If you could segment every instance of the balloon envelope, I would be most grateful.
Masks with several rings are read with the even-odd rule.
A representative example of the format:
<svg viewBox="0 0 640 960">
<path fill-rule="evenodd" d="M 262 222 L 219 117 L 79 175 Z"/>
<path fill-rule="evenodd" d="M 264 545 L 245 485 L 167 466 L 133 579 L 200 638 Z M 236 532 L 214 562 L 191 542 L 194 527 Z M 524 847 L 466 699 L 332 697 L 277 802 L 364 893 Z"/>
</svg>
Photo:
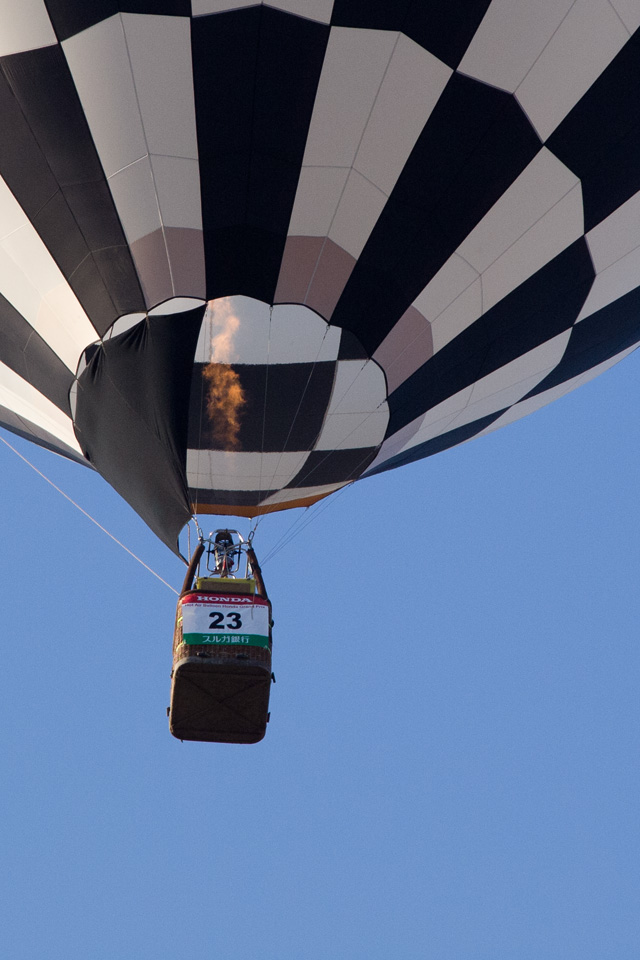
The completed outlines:
<svg viewBox="0 0 640 960">
<path fill-rule="evenodd" d="M 267 5 L 234 0 L 14 0 L 0 8 L 0 422 L 9 429 L 100 471 L 171 548 L 192 511 L 249 515 L 311 503 L 352 481 L 430 455 L 519 419 L 612 365 L 640 342 L 640 12 L 624 1 L 536 4 L 528 0 L 273 0 Z"/>
</svg>

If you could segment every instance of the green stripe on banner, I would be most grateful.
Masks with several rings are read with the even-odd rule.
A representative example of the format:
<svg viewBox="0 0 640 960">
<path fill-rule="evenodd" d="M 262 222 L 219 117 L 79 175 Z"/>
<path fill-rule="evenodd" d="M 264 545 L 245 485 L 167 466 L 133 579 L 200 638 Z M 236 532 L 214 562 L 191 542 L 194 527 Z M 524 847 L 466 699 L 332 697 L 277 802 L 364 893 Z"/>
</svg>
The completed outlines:
<svg viewBox="0 0 640 960">
<path fill-rule="evenodd" d="M 220 645 L 236 645 L 253 646 L 267 648 L 269 644 L 268 637 L 257 635 L 218 633 L 190 633 L 183 635 L 183 643 L 190 645 L 201 645 L 205 644 Z"/>
</svg>

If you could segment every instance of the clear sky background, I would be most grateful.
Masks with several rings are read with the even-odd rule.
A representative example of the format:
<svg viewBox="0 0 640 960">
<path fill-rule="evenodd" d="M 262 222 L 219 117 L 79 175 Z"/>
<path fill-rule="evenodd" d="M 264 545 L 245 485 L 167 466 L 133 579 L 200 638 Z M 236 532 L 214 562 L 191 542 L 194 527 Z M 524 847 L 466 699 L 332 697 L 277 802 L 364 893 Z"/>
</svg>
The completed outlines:
<svg viewBox="0 0 640 960">
<path fill-rule="evenodd" d="M 0 957 L 12 960 L 533 960 L 636 960 L 640 954 L 640 642 L 640 353 L 600 378 L 523 421 L 436 457 L 358 484 L 319 509 L 315 520 L 263 567 L 275 617 L 272 718 L 265 741 L 253 746 L 179 743 L 167 727 L 175 597 L 0 444 L 4 653 L 0 707 Z M 185 570 L 99 476 L 20 441 L 16 443 L 38 466 L 177 588 Z M 296 518 L 287 512 L 263 520 L 255 547 L 263 558 Z"/>
</svg>

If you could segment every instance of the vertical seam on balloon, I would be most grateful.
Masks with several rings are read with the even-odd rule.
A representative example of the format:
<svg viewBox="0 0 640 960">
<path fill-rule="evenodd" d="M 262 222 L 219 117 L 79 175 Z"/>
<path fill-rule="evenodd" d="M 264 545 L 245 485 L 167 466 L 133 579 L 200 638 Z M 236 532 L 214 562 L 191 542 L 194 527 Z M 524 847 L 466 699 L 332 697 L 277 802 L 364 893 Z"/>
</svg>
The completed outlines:
<svg viewBox="0 0 640 960">
<path fill-rule="evenodd" d="M 161 211 L 158 192 L 152 163 L 150 151 L 136 84 L 132 61 L 128 44 L 128 40 L 123 18 L 122 11 L 118 15 L 120 20 L 123 34 L 126 53 L 130 69 L 133 88 L 137 106 L 144 143 L 147 151 L 146 156 L 148 161 L 156 204 L 157 213 L 163 240 L 167 262 L 172 293 L 176 297 L 176 291 L 164 224 Z"/>
<path fill-rule="evenodd" d="M 460 251 L 460 246 L 455 250 L 448 259 L 446 263 L 450 261 L 453 256 L 459 257 L 476 275 L 476 276 L 452 301 L 440 310 L 440 312 L 431 318 L 427 318 L 422 311 L 418 310 L 416 303 L 417 299 L 421 296 L 429 285 L 427 284 L 414 300 L 411 305 L 424 316 L 427 323 L 432 324 L 437 321 L 439 317 L 455 303 L 457 299 L 465 293 L 474 282 L 480 281 L 480 287 L 481 309 L 479 316 L 459 332 L 459 335 L 484 316 L 486 311 L 485 304 L 484 277 L 485 273 L 504 256 L 532 230 L 539 223 L 547 216 L 575 190 L 579 187 L 581 190 L 581 180 L 576 176 L 576 182 L 571 185 L 561 197 L 560 197 L 545 210 L 523 230 L 521 234 L 506 247 L 481 271 L 468 260 Z M 402 351 L 395 355 L 389 365 L 390 366 L 398 360 L 406 351 L 410 345 L 410 344 L 404 347 Z M 546 265 L 545 263 L 527 277 L 524 278 L 518 285 L 512 289 L 516 290 L 523 283 Z M 563 248 L 564 251 L 569 246 L 576 240 L 570 240 Z M 536 156 L 537 158 L 542 150 L 549 149 L 543 146 Z M 554 258 L 559 253 L 554 253 L 547 262 Z M 474 230 L 478 227 L 484 217 L 475 225 Z M 434 349 L 433 356 L 440 351 Z M 430 284 L 432 282 L 437 273 L 429 281 Z M 485 216 L 494 208 L 492 206 Z M 456 339 L 455 337 L 446 343 L 448 343 Z M 428 359 L 425 363 L 429 363 Z"/>
<path fill-rule="evenodd" d="M 24 214 L 26 219 L 32 223 L 42 210 L 59 194 L 62 196 L 66 204 L 66 198 L 59 182 L 52 168 L 48 158 L 45 154 L 27 115 L 24 111 L 23 107 L 20 101 L 16 96 L 9 78 L 7 78 L 8 85 L 12 92 L 16 104 L 19 110 L 43 160 L 51 174 L 57 188 L 51 196 L 46 200 L 32 217 L 27 216 L 26 211 L 5 179 L 1 175 L 0 178 L 7 188 Z M 67 203 L 67 208 L 71 214 L 73 220 L 77 227 L 87 247 L 88 253 L 76 267 L 70 275 L 71 277 L 92 252 L 89 247 L 83 232 L 78 223 L 75 214 Z M 49 249 L 40 236 L 39 231 L 35 231 L 62 275 L 66 283 L 78 299 L 70 284 L 69 279 L 63 272 Z M 74 79 L 68 64 L 62 43 L 58 41 L 57 45 L 59 48 L 74 88 L 79 99 Z M 97 336 L 101 336 L 80 301 L 78 300 L 82 309 L 90 323 L 93 326 Z M 5 235 L 3 239 L 18 231 L 20 227 L 17 228 L 9 234 Z M 93 138 L 89 129 L 89 131 L 93 143 Z M 109 297 L 111 301 L 112 299 L 109 291 Z"/>
<path fill-rule="evenodd" d="M 273 483 L 277 474 L 279 466 L 297 420 L 305 396 L 324 345 L 325 340 L 327 336 L 330 324 L 325 321 L 326 325 L 322 340 L 308 376 L 307 381 L 303 390 L 295 413 L 281 451 L 273 473 L 269 489 Z M 269 504 L 265 512 L 269 513 L 274 511 L 276 504 Z M 311 452 L 310 449 L 307 454 Z"/>
<path fill-rule="evenodd" d="M 259 479 L 258 490 L 262 491 L 262 482 L 265 436 L 266 418 L 269 372 L 271 335 L 272 329 L 272 322 L 273 304 L 271 304 L 269 310 L 269 329 L 268 334 L 267 357 L 265 376 L 265 387 L 263 407 L 261 450 Z"/>
<path fill-rule="evenodd" d="M 333 225 L 344 196 L 351 173 L 355 172 L 363 176 L 355 167 L 356 160 L 373 111 L 377 102 L 379 95 L 400 38 L 400 32 L 398 32 L 393 48 L 379 84 L 378 88 L 365 122 L 359 139 L 343 186 L 325 235 L 322 239 L 322 245 L 306 289 L 303 302 L 306 304 L 321 259 Z M 377 188 L 388 200 L 389 195 Z M 334 165 L 328 165 L 329 168 L 334 168 Z M 358 256 L 353 259 L 357 262 Z M 330 318 L 324 318 L 329 322 Z M 331 30 L 337 29 L 333 26 Z M 313 116 L 310 126 L 313 122 Z"/>
<path fill-rule="evenodd" d="M 518 101 L 518 103 L 523 110 L 535 131 L 536 128 L 528 116 L 517 97 L 517 91 L 529 75 L 565 21 L 577 4 L 578 0 L 573 0 L 573 2 L 540 51 L 531 65 L 514 90 L 513 95 Z"/>
<path fill-rule="evenodd" d="M 258 74 L 260 62 L 260 55 L 262 39 L 264 12 L 261 2 L 258 20 L 258 26 L 255 65 L 252 92 L 250 130 L 251 130 L 249 170 L 246 185 L 244 200 L 244 208 L 242 214 L 242 222 L 246 226 L 248 218 L 249 202 L 249 195 L 251 176 L 251 171 L 254 161 L 255 127 L 256 101 Z"/>
<path fill-rule="evenodd" d="M 388 403 L 386 398 L 379 403 L 375 409 L 366 414 L 360 422 L 347 436 L 342 439 L 344 443 L 348 438 L 358 431 L 363 424 L 380 409 Z M 308 479 L 333 453 L 341 450 L 354 449 L 344 446 L 326 451 L 326 455 L 312 468 L 301 478 L 304 480 Z M 364 463 L 369 455 L 368 451 L 360 462 L 351 470 L 344 481 L 336 481 L 346 484 L 350 482 L 355 482 L 355 477 L 353 481 L 351 478 L 358 469 L 360 464 Z M 376 445 L 378 452 L 382 445 L 382 441 Z M 369 450 L 370 448 L 362 448 Z"/>
<path fill-rule="evenodd" d="M 196 455 L 195 500 L 193 504 L 194 515 L 198 513 L 200 469 L 200 458 L 202 454 L 202 430 L 203 414 L 204 392 L 204 379 L 199 371 L 200 391 L 200 397 L 198 406 L 199 412 L 198 439 L 198 445 Z M 207 317 L 210 309 L 209 302 L 207 302 L 201 325 L 201 331 L 205 323 L 208 323 Z M 189 480 L 187 476 L 187 486 L 189 486 Z M 209 335 L 209 343 L 211 338 Z M 192 373 L 192 379 L 194 374 Z"/>
<path fill-rule="evenodd" d="M 627 33 L 629 38 L 633 35 L 632 33 L 625 23 L 615 6 L 611 1 L 612 0 L 607 0 L 609 6 L 611 7 L 617 18 Z"/>
</svg>

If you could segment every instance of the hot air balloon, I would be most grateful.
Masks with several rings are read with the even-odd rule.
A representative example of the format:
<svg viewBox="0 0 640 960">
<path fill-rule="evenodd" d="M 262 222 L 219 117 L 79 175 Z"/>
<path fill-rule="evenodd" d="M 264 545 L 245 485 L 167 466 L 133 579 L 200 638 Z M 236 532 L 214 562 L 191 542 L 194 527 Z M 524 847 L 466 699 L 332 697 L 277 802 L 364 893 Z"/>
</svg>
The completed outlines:
<svg viewBox="0 0 640 960">
<path fill-rule="evenodd" d="M 98 471 L 175 552 L 179 531 L 195 512 L 252 516 L 311 503 L 354 481 L 439 452 L 513 422 L 612 366 L 640 343 L 640 5 L 629 0 L 429 0 L 99 0 L 8 0 L 0 9 L 0 424 Z"/>
</svg>

